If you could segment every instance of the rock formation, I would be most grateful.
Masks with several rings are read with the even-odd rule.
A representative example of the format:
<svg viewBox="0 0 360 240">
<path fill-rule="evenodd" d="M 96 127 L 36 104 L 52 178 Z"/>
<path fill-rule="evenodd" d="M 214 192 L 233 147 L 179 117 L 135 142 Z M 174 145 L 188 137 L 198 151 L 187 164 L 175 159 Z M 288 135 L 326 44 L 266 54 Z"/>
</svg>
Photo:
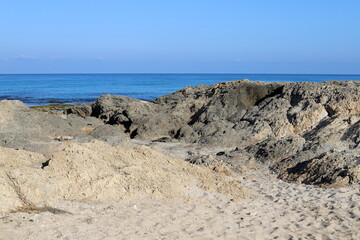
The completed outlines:
<svg viewBox="0 0 360 240">
<path fill-rule="evenodd" d="M 143 101 L 127 97 L 106 95 L 100 97 L 91 105 L 79 105 L 68 109 L 64 115 L 51 114 L 31 110 L 19 101 L 0 101 L 0 208 L 9 209 L 21 206 L 43 206 L 58 200 L 118 201 L 146 195 L 153 198 L 190 200 L 189 188 L 195 186 L 207 191 L 225 194 L 234 199 L 242 199 L 248 196 L 240 184 L 232 178 L 232 171 L 242 171 L 254 163 L 272 170 L 281 179 L 297 183 L 314 184 L 326 187 L 341 187 L 360 184 L 360 82 L 355 81 L 312 83 L 263 83 L 244 80 L 185 88 L 152 101 Z M 186 145 L 183 161 L 166 156 L 146 147 L 134 147 L 134 144 L 153 144 L 163 149 L 166 143 L 175 146 Z M 132 144 L 129 139 L 141 140 Z M 217 151 L 205 151 L 211 148 Z"/>
<path fill-rule="evenodd" d="M 94 139 L 102 140 L 111 144 L 116 145 L 126 138 L 124 134 L 113 126 L 105 125 L 97 119 L 90 117 L 82 118 L 75 115 L 57 115 L 40 112 L 33 110 L 27 107 L 20 101 L 5 101 L 0 101 L 0 146 L 27 150 L 35 152 L 45 153 L 60 144 L 69 140 L 73 140 L 79 142 L 88 142 Z"/>
<path fill-rule="evenodd" d="M 264 83 L 243 81 L 224 82 L 208 86 L 187 87 L 172 94 L 164 96 L 150 102 L 119 96 L 104 95 L 97 99 L 91 107 L 91 111 L 82 111 L 89 115 L 94 116 L 109 124 L 118 126 L 132 138 L 148 141 L 176 141 L 228 148 L 234 148 L 228 159 L 243 156 L 254 159 L 261 163 L 265 163 L 283 179 L 302 183 L 338 186 L 359 183 L 360 103 L 360 82 L 352 81 L 335 81 L 319 83 Z"/>
</svg>

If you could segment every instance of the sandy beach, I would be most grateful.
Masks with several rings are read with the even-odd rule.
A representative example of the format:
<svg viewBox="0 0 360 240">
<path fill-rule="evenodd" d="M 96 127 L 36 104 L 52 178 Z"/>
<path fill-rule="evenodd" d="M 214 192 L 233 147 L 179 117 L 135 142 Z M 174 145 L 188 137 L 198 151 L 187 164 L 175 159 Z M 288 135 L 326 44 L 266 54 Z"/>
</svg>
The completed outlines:
<svg viewBox="0 0 360 240">
<path fill-rule="evenodd" d="M 55 214 L 49 212 L 39 213 L 13 213 L 0 215 L 0 231 L 2 240 L 15 239 L 179 239 L 303 239 L 342 239 L 355 240 L 360 238 L 360 195 L 358 187 L 339 189 L 323 189 L 311 186 L 286 183 L 277 179 L 273 175 L 255 171 L 239 177 L 239 181 L 254 194 L 254 198 L 236 204 L 223 195 L 207 193 L 198 189 L 190 189 L 191 194 L 208 202 L 193 204 L 181 201 L 168 202 L 145 199 L 140 199 L 122 203 L 97 203 L 61 201 L 52 206 L 67 212 Z"/>
<path fill-rule="evenodd" d="M 338 1 L 321 0 L 313 1 L 185 1 L 116 1 L 52 1 L 39 0 L 35 1 L 0 1 L 0 240 L 351 240 L 360 240 L 360 0 Z"/>
<path fill-rule="evenodd" d="M 262 83 L 243 80 L 206 86 L 188 87 L 150 102 L 119 96 L 103 95 L 90 105 L 76 105 L 62 112 L 40 111 L 28 108 L 20 101 L 0 101 L 0 240 L 38 239 L 273 239 L 356 240 L 360 238 L 360 182 L 359 147 L 360 125 L 359 82 L 291 83 Z"/>
</svg>

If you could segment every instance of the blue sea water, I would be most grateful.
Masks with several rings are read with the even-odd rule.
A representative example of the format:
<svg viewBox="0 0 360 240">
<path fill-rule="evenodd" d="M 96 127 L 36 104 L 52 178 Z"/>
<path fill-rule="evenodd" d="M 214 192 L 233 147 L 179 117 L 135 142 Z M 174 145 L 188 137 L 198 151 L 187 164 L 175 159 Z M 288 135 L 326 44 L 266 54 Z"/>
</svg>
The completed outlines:
<svg viewBox="0 0 360 240">
<path fill-rule="evenodd" d="M 223 81 L 228 81 L 246 79 L 268 82 L 299 82 L 303 81 L 314 82 L 319 82 L 333 80 L 360 80 L 360 75 L 331 75 L 289 74 L 0 74 L 0 100 L 7 99 L 11 100 L 15 99 L 20 100 L 30 106 L 48 104 L 54 101 L 65 102 L 70 104 L 79 103 L 91 103 L 98 97 L 103 94 L 123 95 L 145 100 L 151 100 L 163 95 L 171 93 L 189 85 L 193 86 L 201 84 L 211 84 Z"/>
</svg>

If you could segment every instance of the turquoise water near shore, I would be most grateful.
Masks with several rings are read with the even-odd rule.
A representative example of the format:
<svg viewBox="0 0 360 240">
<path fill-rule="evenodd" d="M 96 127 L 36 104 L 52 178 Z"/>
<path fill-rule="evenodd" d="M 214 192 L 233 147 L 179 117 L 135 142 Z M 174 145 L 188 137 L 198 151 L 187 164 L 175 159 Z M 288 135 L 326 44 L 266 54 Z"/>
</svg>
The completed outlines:
<svg viewBox="0 0 360 240">
<path fill-rule="evenodd" d="M 30 106 L 37 105 L 43 105 L 55 102 L 63 102 L 71 104 L 84 103 L 91 103 L 99 96 L 105 94 L 121 95 L 146 100 L 151 100 L 163 95 L 171 93 L 189 85 L 193 86 L 201 84 L 211 84 L 223 81 L 227 81 L 238 80 L 246 78 L 252 81 L 277 82 L 299 82 L 303 81 L 312 82 L 318 82 L 334 80 L 360 80 L 360 75 L 300 74 L 0 74 L 0 100 L 6 99 L 13 100 L 15 99 L 20 100 Z"/>
</svg>

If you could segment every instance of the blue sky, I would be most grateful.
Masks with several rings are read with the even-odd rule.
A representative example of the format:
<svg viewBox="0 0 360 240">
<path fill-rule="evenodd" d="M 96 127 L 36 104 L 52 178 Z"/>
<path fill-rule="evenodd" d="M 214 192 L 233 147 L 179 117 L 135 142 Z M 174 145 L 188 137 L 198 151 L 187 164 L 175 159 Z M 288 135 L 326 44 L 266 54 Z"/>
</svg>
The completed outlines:
<svg viewBox="0 0 360 240">
<path fill-rule="evenodd" d="M 13 0 L 0 0 L 0 73 L 329 73 L 360 74 L 360 0 L 301 0 L 296 1 L 282 0 L 166 0 L 129 1 L 113 0 L 96 1 L 88 0 L 64 0 L 60 1 L 38 0 L 25 1 Z"/>
</svg>

